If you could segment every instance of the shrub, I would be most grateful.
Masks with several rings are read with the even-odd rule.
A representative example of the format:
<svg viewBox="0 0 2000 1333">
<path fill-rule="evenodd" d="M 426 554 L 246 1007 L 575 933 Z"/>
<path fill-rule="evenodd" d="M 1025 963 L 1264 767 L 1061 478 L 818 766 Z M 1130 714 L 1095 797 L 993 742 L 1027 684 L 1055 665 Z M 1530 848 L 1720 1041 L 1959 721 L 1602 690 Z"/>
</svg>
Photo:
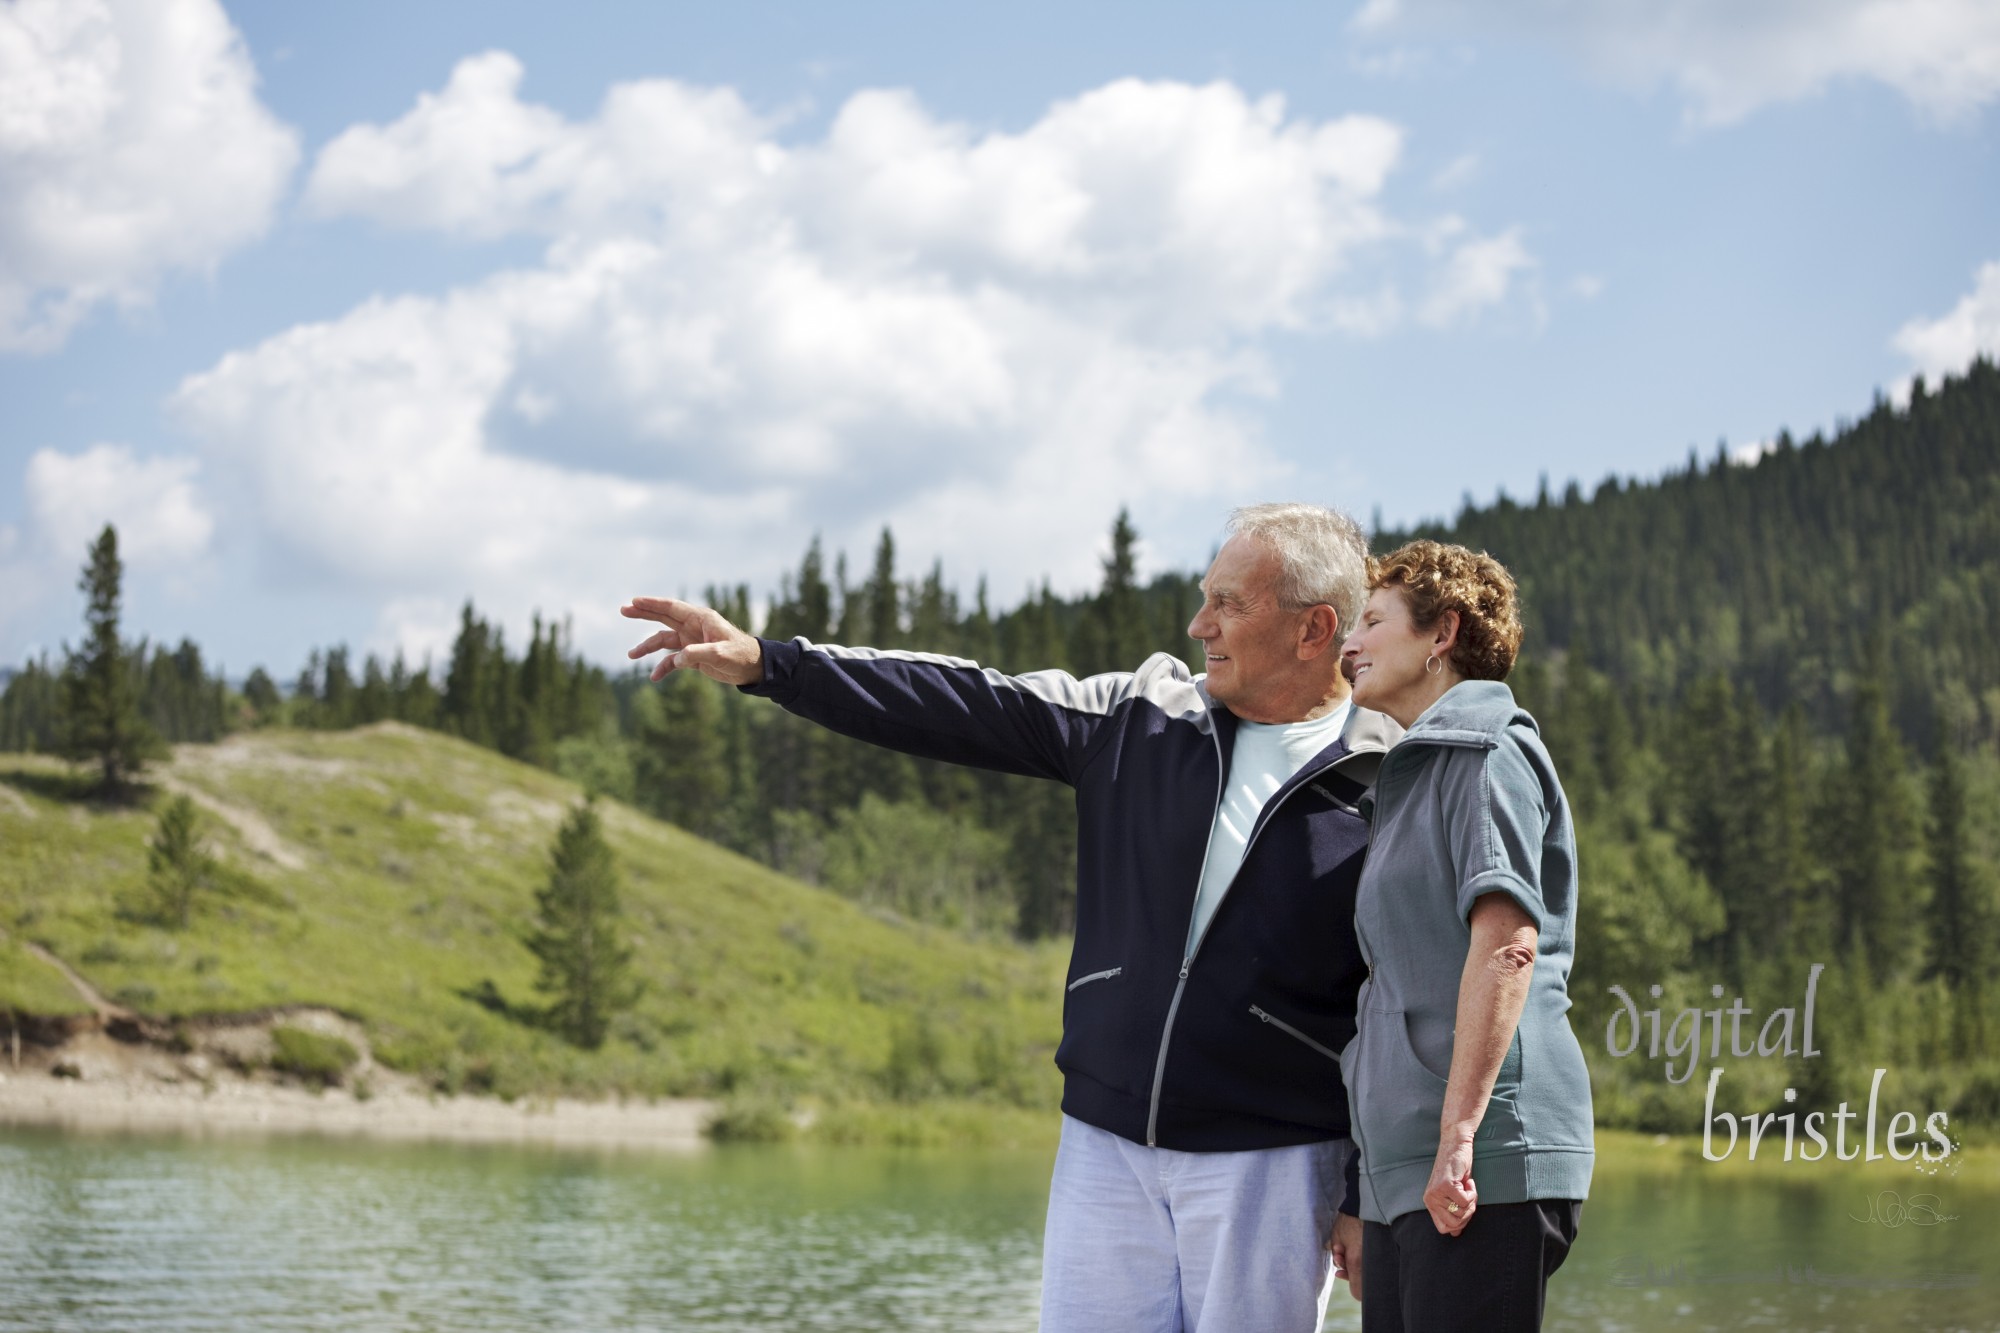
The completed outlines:
<svg viewBox="0 0 2000 1333">
<path fill-rule="evenodd" d="M 760 1099 L 727 1101 L 704 1125 L 704 1132 L 713 1142 L 758 1142 L 763 1143 L 788 1141 L 796 1135 L 796 1125 L 783 1107 L 772 1101 Z"/>
<path fill-rule="evenodd" d="M 888 1061 L 880 1076 L 881 1083 L 890 1096 L 900 1101 L 912 1101 L 941 1092 L 945 1086 L 943 1071 L 943 1044 L 927 1011 L 919 1011 L 914 1019 L 898 1021 L 892 1034 Z"/>
<path fill-rule="evenodd" d="M 339 1084 L 347 1072 L 359 1061 L 359 1053 L 354 1046 L 343 1038 L 288 1026 L 279 1026 L 271 1030 L 275 1051 L 271 1063 L 274 1069 L 291 1074 L 321 1088 Z"/>
</svg>

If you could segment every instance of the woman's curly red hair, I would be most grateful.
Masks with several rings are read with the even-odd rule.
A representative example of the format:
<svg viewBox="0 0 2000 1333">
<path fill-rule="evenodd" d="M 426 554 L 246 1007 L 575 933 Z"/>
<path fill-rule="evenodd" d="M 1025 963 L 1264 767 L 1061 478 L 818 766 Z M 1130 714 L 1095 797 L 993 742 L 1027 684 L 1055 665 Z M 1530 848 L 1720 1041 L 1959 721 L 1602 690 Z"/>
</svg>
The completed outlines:
<svg viewBox="0 0 2000 1333">
<path fill-rule="evenodd" d="M 1504 680 L 1514 664 L 1523 635 L 1514 580 L 1504 566 L 1488 554 L 1430 540 L 1416 540 L 1382 557 L 1370 557 L 1369 589 L 1392 587 L 1402 592 L 1417 628 L 1429 630 L 1448 612 L 1458 613 L 1459 629 L 1448 659 L 1465 679 Z"/>
</svg>

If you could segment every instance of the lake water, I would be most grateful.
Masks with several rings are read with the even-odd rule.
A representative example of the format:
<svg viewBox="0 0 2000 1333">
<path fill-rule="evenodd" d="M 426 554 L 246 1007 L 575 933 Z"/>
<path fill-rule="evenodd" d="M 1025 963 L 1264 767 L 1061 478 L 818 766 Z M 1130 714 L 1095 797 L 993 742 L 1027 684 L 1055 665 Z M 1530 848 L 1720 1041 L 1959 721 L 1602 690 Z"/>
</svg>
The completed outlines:
<svg viewBox="0 0 2000 1333">
<path fill-rule="evenodd" d="M 67 1330 L 700 1330 L 1032 1330 L 1048 1159 L 1036 1154 L 742 1147 L 678 1157 L 284 1139 L 233 1141 L 88 1137 L 0 1130 L 0 1329 Z M 2000 1191 L 1950 1177 L 1862 1178 L 1806 1167 L 1747 1180 L 1695 1162 L 1675 1171 L 1608 1164 L 1585 1210 L 1578 1250 L 1552 1286 L 1551 1330 L 2000 1330 Z M 1937 1214 L 1901 1215 L 1879 1192 L 1888 1187 L 1904 1201 L 1935 1195 Z M 1357 1308 L 1338 1290 L 1328 1329 L 1359 1329 Z"/>
</svg>

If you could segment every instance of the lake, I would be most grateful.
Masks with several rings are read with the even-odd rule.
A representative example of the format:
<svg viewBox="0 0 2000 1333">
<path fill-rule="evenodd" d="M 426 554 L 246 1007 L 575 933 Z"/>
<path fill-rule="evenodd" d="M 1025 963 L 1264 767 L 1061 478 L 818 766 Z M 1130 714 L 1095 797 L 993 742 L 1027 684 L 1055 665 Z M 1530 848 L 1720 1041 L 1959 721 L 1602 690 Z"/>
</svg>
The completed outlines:
<svg viewBox="0 0 2000 1333">
<path fill-rule="evenodd" d="M 0 1130 L 0 1329 L 67 1330 L 738 1330 L 1032 1330 L 1048 1162 L 1046 1154 L 775 1147 L 725 1148 L 681 1157 L 299 1139 L 233 1140 L 103 1137 Z M 1574 1256 L 1553 1284 L 1549 1330 L 2000 1330 L 2000 1188 L 1951 1173 L 1865 1176 L 1798 1163 L 1751 1175 L 1636 1149 L 1606 1155 Z M 1359 1329 L 1358 1310 L 1339 1290 L 1326 1328 Z"/>
</svg>

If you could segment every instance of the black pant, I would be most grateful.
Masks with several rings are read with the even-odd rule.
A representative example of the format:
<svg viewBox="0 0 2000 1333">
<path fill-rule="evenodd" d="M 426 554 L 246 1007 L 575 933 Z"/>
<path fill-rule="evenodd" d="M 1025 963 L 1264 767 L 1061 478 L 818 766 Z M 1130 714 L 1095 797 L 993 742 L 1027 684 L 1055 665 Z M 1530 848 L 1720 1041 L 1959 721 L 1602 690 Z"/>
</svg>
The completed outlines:
<svg viewBox="0 0 2000 1333">
<path fill-rule="evenodd" d="M 1533 1333 L 1541 1327 L 1547 1279 L 1562 1265 L 1576 1237 L 1581 1202 L 1568 1200 L 1538 1200 L 1523 1203 L 1479 1206 L 1467 1228 L 1454 1238 L 1439 1233 L 1426 1209 L 1404 1214 L 1388 1224 L 1365 1222 L 1362 1250 L 1364 1333 Z"/>
</svg>

